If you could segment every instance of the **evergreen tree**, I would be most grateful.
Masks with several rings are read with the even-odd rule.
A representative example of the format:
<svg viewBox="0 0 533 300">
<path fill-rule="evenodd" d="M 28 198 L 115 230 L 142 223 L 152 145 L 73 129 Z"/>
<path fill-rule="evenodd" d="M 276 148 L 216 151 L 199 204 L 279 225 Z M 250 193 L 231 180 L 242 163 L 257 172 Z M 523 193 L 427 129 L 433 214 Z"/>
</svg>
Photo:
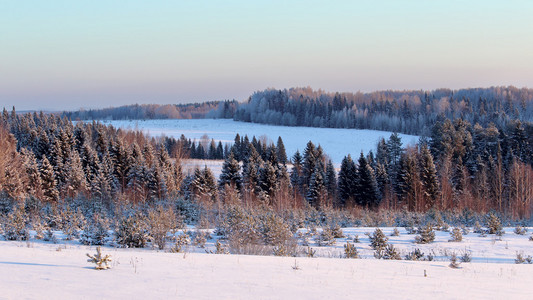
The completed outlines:
<svg viewBox="0 0 533 300">
<path fill-rule="evenodd" d="M 278 160 L 281 164 L 286 165 L 288 160 L 284 144 L 282 139 L 281 136 L 279 136 L 277 141 L 276 148 L 277 152 L 276 152 Z"/>
<path fill-rule="evenodd" d="M 59 198 L 59 193 L 57 189 L 57 183 L 54 170 L 52 166 L 48 160 L 44 155 L 43 157 L 40 166 L 41 180 L 43 192 L 43 199 L 48 202 L 56 202 Z"/>
<path fill-rule="evenodd" d="M 308 190 L 307 191 L 306 198 L 309 204 L 314 208 L 319 209 L 323 204 L 323 196 L 325 191 L 325 187 L 324 176 L 323 171 L 319 168 L 317 166 L 311 176 Z"/>
<path fill-rule="evenodd" d="M 440 195 L 439 185 L 437 173 L 435 166 L 433 162 L 433 157 L 430 152 L 426 145 L 423 145 L 421 149 L 420 158 L 420 178 L 422 186 L 424 189 L 424 196 L 426 204 L 426 209 L 433 208 L 435 205 Z"/>
<path fill-rule="evenodd" d="M 356 200 L 357 204 L 367 207 L 376 207 L 380 202 L 378 189 L 377 188 L 377 183 L 374 171 L 367 161 L 362 152 L 358 161 L 358 173 L 356 189 Z"/>
<path fill-rule="evenodd" d="M 222 168 L 221 174 L 219 180 L 219 188 L 223 188 L 227 185 L 236 188 L 240 191 L 242 186 L 242 180 L 240 174 L 240 166 L 237 160 L 234 157 L 232 152 L 229 156 L 224 162 Z"/>
<path fill-rule="evenodd" d="M 357 181 L 357 170 L 355 164 L 352 159 L 350 155 L 347 156 L 342 159 L 341 167 L 339 172 L 338 181 L 338 189 L 339 203 L 341 206 L 345 206 L 350 203 L 354 203 Z"/>
<path fill-rule="evenodd" d="M 331 160 L 328 160 L 328 163 L 326 167 L 325 181 L 326 191 L 328 192 L 328 196 L 335 200 L 336 195 L 337 187 L 336 171 Z"/>
</svg>

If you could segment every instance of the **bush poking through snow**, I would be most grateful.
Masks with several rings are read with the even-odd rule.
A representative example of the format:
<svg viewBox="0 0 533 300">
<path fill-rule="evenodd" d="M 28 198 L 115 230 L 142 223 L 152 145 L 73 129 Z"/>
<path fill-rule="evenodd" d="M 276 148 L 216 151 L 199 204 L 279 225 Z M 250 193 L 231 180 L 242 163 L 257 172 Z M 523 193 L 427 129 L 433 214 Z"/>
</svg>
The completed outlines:
<svg viewBox="0 0 533 300">
<path fill-rule="evenodd" d="M 435 233 L 433 230 L 432 226 L 428 224 L 427 226 L 420 230 L 420 235 L 416 236 L 415 238 L 415 242 L 419 244 L 427 244 L 433 242 L 435 238 Z"/>
<path fill-rule="evenodd" d="M 517 264 L 524 264 L 522 263 L 532 264 L 533 262 L 533 258 L 530 256 L 524 257 L 523 253 L 519 252 L 517 252 L 515 262 Z"/>
<path fill-rule="evenodd" d="M 3 229 L 4 237 L 8 240 L 16 240 L 20 241 L 29 239 L 29 232 L 26 226 L 27 217 L 23 206 L 17 206 L 6 218 L 3 225 Z"/>
<path fill-rule="evenodd" d="M 218 240 L 217 240 L 216 244 L 215 242 L 216 252 L 214 253 L 219 254 L 229 254 L 227 247 Z"/>
<path fill-rule="evenodd" d="M 118 227 L 115 233 L 117 241 L 117 243 L 123 246 L 131 248 L 144 248 L 148 240 L 148 232 L 145 217 L 140 213 L 136 213 L 127 217 L 123 217 L 119 222 Z"/>
<path fill-rule="evenodd" d="M 527 233 L 527 229 L 519 225 L 517 225 L 514 230 L 514 233 L 518 235 L 525 235 Z"/>
<path fill-rule="evenodd" d="M 459 268 L 460 264 L 460 261 L 459 263 L 457 257 L 455 253 L 452 253 L 451 257 L 450 258 L 450 263 L 449 267 L 452 268 L 456 269 Z"/>
<path fill-rule="evenodd" d="M 207 241 L 207 234 L 201 231 L 197 231 L 194 238 L 193 243 L 193 245 L 201 248 L 205 248 L 205 245 Z"/>
<path fill-rule="evenodd" d="M 401 257 L 399 253 L 395 247 L 391 244 L 387 244 L 386 247 L 375 250 L 374 257 L 378 259 L 393 260 L 401 260 Z"/>
<path fill-rule="evenodd" d="M 325 228 L 321 233 L 318 238 L 317 241 L 319 246 L 330 246 L 335 244 L 336 242 L 333 232 L 330 228 Z"/>
<path fill-rule="evenodd" d="M 94 214 L 92 220 L 86 223 L 80 237 L 80 243 L 87 245 L 104 245 L 108 236 L 108 232 L 109 226 L 107 220 L 98 214 Z"/>
<path fill-rule="evenodd" d="M 348 242 L 344 245 L 344 250 L 345 258 L 352 258 L 354 259 L 359 258 L 357 249 L 356 249 L 355 245 Z"/>
<path fill-rule="evenodd" d="M 49 241 L 55 244 L 59 243 L 58 242 L 57 237 L 55 236 L 53 231 L 52 231 L 49 227 L 45 233 L 43 240 L 45 241 Z"/>
<path fill-rule="evenodd" d="M 490 213 L 487 218 L 487 227 L 489 232 L 487 233 L 492 234 L 501 235 L 505 232 L 503 232 L 503 227 L 501 223 L 501 221 L 495 214 L 491 213 Z"/>
<path fill-rule="evenodd" d="M 370 241 L 370 246 L 375 250 L 379 250 L 384 248 L 388 245 L 387 244 L 388 239 L 380 228 L 376 228 L 372 235 L 368 234 Z"/>
<path fill-rule="evenodd" d="M 400 234 L 399 230 L 395 227 L 391 235 L 391 236 L 395 236 L 396 237 L 400 236 Z"/>
<path fill-rule="evenodd" d="M 424 253 L 420 251 L 421 250 L 417 248 L 413 251 L 408 253 L 405 257 L 406 260 L 418 261 L 423 260 L 424 256 Z"/>
<path fill-rule="evenodd" d="M 317 251 L 313 249 L 309 246 L 308 246 L 305 252 L 306 256 L 310 258 L 313 258 L 315 256 L 316 252 Z"/>
<path fill-rule="evenodd" d="M 94 263 L 96 264 L 95 269 L 98 270 L 105 270 L 110 268 L 111 267 L 107 264 L 111 261 L 111 255 L 107 255 L 103 256 L 101 252 L 101 247 L 99 246 L 96 248 L 97 252 L 94 256 L 87 253 L 86 255 L 89 257 L 88 262 Z"/>
<path fill-rule="evenodd" d="M 170 252 L 177 253 L 181 252 L 183 251 L 185 246 L 189 245 L 191 243 L 190 236 L 187 234 L 181 234 L 176 237 L 176 241 L 174 245 L 170 250 Z"/>
<path fill-rule="evenodd" d="M 472 259 L 470 251 L 465 251 L 462 256 L 459 257 L 460 261 L 466 263 L 471 262 Z"/>
<path fill-rule="evenodd" d="M 177 224 L 176 220 L 176 216 L 173 210 L 169 208 L 166 208 L 160 205 L 152 209 L 148 213 L 147 222 L 147 226 L 154 244 L 157 245 L 159 250 L 163 250 L 166 244 L 168 232 L 176 228 Z"/>
<path fill-rule="evenodd" d="M 452 238 L 447 241 L 452 242 L 461 242 L 463 237 L 462 235 L 462 231 L 460 228 L 456 227 L 450 232 L 451 237 Z"/>
</svg>

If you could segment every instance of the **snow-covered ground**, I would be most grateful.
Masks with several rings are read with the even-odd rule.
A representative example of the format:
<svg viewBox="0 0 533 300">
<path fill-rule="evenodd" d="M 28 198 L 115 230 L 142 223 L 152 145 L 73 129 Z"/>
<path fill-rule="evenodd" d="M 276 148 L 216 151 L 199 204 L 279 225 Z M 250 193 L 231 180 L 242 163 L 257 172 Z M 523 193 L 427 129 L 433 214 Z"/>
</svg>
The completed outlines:
<svg viewBox="0 0 533 300">
<path fill-rule="evenodd" d="M 448 262 L 439 261 L 427 262 L 399 261 L 387 261 L 371 259 L 352 259 L 252 256 L 190 253 L 170 253 L 151 250 L 119 249 L 104 247 L 103 254 L 112 254 L 111 270 L 97 271 L 87 260 L 86 253 L 94 254 L 96 248 L 72 244 L 60 245 L 32 242 L 9 242 L 1 241 L 0 246 L 0 299 L 222 299 L 429 299 L 527 299 L 531 297 L 533 274 L 531 265 L 477 263 L 462 264 L 460 269 L 448 268 Z"/>
<path fill-rule="evenodd" d="M 292 156 L 297 150 L 303 151 L 309 139 L 316 145 L 320 144 L 335 164 L 340 164 L 342 158 L 348 154 L 357 159 L 362 151 L 366 154 L 370 150 L 375 150 L 377 143 L 381 137 L 387 139 L 391 136 L 390 132 L 371 130 L 342 129 L 328 128 L 294 127 L 267 125 L 241 122 L 225 119 L 180 119 L 178 120 L 139 120 L 117 121 L 104 121 L 105 124 L 111 124 L 116 127 L 121 128 L 142 130 L 153 136 L 163 135 L 178 138 L 183 134 L 188 138 L 199 140 L 206 133 L 208 137 L 224 143 L 232 142 L 238 132 L 241 136 L 247 135 L 250 139 L 254 136 L 259 139 L 264 136 L 275 143 L 280 135 L 283 140 L 288 156 Z M 418 136 L 400 134 L 404 145 L 414 145 L 418 140 Z"/>
</svg>

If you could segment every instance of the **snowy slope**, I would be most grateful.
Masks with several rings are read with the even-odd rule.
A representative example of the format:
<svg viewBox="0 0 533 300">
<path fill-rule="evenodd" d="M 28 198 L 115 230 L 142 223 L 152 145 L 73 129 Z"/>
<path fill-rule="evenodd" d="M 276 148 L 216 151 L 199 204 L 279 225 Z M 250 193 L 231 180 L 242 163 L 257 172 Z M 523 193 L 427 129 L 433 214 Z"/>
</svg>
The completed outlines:
<svg viewBox="0 0 533 300">
<path fill-rule="evenodd" d="M 370 260 L 365 259 L 301 258 L 203 254 L 194 253 L 180 254 L 141 250 L 104 248 L 104 253 L 113 255 L 112 270 L 96 271 L 86 260 L 85 253 L 95 254 L 94 248 L 74 245 L 60 246 L 51 244 L 16 242 L 0 242 L 0 299 L 168 299 L 371 299 L 530 299 L 533 270 L 531 265 L 497 264 L 477 263 L 463 264 L 461 269 L 450 269 L 447 262 L 422 262 Z"/>
<path fill-rule="evenodd" d="M 361 150 L 365 153 L 376 148 L 377 143 L 381 137 L 388 139 L 392 133 L 383 131 L 367 130 L 322 128 L 276 126 L 233 121 L 225 119 L 199 119 L 187 120 L 181 119 L 179 120 L 142 120 L 120 121 L 106 121 L 105 124 L 111 124 L 116 127 L 142 130 L 153 136 L 165 135 L 179 138 L 182 134 L 189 138 L 199 140 L 205 134 L 217 141 L 228 142 L 233 142 L 235 136 L 238 132 L 241 136 L 248 135 L 250 139 L 255 135 L 258 140 L 263 135 L 275 143 L 280 135 L 283 139 L 288 157 L 292 156 L 298 148 L 302 153 L 309 139 L 316 145 L 320 144 L 335 164 L 339 164 L 345 155 L 351 154 L 355 159 L 359 157 Z M 418 141 L 418 136 L 400 134 L 403 143 L 412 145 Z"/>
</svg>

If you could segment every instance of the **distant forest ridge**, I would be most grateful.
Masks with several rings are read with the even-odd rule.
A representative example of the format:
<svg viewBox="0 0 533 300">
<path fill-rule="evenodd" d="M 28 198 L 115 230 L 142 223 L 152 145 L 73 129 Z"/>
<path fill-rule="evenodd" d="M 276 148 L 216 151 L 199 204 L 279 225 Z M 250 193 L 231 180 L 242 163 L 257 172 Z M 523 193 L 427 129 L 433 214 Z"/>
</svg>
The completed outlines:
<svg viewBox="0 0 533 300">
<path fill-rule="evenodd" d="M 479 124 L 485 127 L 491 123 L 500 128 L 505 127 L 510 120 L 533 121 L 533 89 L 509 87 L 472 88 L 455 90 L 447 89 L 438 89 L 430 91 L 416 90 L 394 91 L 390 90 L 367 93 L 331 93 L 310 88 L 270 89 L 255 92 L 243 104 L 234 100 L 175 105 L 133 105 L 95 110 L 87 110 L 62 113 L 71 119 L 141 119 L 198 118 L 232 118 L 237 121 L 241 121 L 274 125 L 369 129 L 400 132 L 408 134 L 429 135 L 429 128 L 438 120 L 448 119 L 452 120 L 461 119 L 473 124 Z"/>
</svg>

